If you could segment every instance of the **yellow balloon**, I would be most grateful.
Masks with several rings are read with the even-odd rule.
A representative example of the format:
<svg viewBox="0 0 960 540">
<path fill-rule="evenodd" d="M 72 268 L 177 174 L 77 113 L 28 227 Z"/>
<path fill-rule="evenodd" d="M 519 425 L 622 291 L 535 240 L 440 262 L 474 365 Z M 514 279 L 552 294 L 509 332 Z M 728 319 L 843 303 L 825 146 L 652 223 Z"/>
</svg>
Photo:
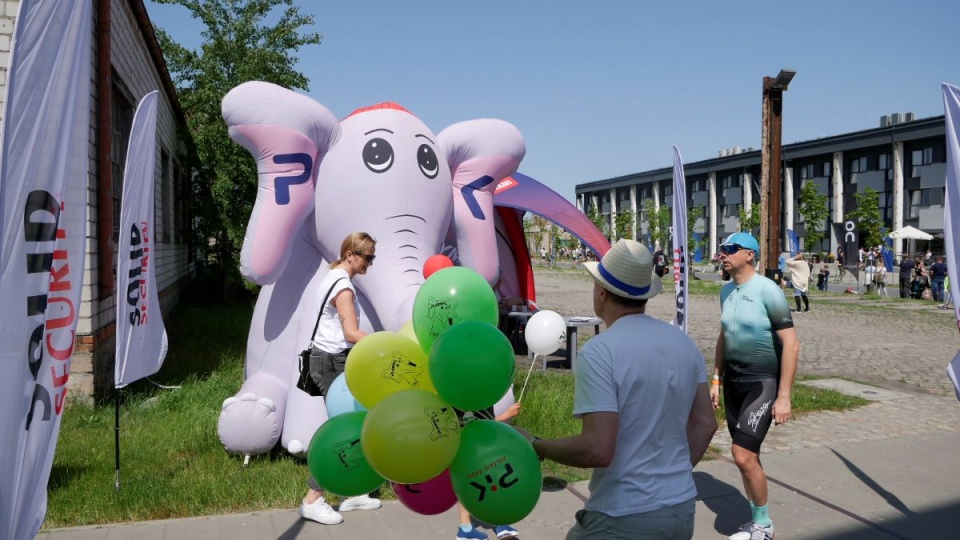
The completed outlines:
<svg viewBox="0 0 960 540">
<path fill-rule="evenodd" d="M 417 343 L 419 342 L 413 327 L 413 321 L 411 320 L 406 323 L 400 328 L 399 333 L 412 340 Z"/>
<path fill-rule="evenodd" d="M 378 405 L 368 412 L 361 433 L 361 445 L 367 461 L 376 472 L 388 480 L 402 484 L 417 484 L 435 477 L 448 467 L 456 456 L 460 443 L 460 424 L 453 407 L 436 395 L 420 390 L 404 390 L 384 398 Z"/>
<path fill-rule="evenodd" d="M 348 388 L 358 402 L 368 409 L 372 409 L 386 397 L 399 391 L 417 389 L 432 393 L 436 392 L 430 377 L 427 357 L 418 344 L 397 332 L 382 331 L 370 334 L 358 341 L 349 354 L 345 368 L 345 375 Z"/>
</svg>

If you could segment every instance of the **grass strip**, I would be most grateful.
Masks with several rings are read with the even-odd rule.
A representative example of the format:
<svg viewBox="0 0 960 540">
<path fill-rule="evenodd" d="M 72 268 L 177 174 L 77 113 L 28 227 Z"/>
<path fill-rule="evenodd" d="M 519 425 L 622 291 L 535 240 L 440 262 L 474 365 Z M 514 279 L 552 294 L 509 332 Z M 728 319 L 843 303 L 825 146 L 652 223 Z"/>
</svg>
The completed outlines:
<svg viewBox="0 0 960 540">
<path fill-rule="evenodd" d="M 170 350 L 163 369 L 154 379 L 164 384 L 182 386 L 176 390 L 161 390 L 142 380 L 124 389 L 121 410 L 121 491 L 114 491 L 114 403 L 91 404 L 71 399 L 65 410 L 49 485 L 49 502 L 45 528 L 51 528 L 208 515 L 296 507 L 305 491 L 306 462 L 280 451 L 253 457 L 248 468 L 242 468 L 242 458 L 225 452 L 217 434 L 217 421 L 223 399 L 235 394 L 242 382 L 244 349 L 252 311 L 249 301 L 222 305 L 193 304 L 186 300 L 167 319 Z M 572 418 L 574 377 L 568 372 L 533 371 L 516 424 L 544 438 L 573 435 L 580 431 L 580 421 Z M 861 405 L 866 401 L 827 390 L 798 385 L 794 387 L 794 411 L 798 414 L 811 411 L 844 409 Z M 590 471 L 544 462 L 544 475 L 574 482 L 588 477 Z M 516 388 L 522 385 L 527 369 L 517 369 Z M 382 495 L 392 498 L 392 490 L 385 488 Z"/>
</svg>

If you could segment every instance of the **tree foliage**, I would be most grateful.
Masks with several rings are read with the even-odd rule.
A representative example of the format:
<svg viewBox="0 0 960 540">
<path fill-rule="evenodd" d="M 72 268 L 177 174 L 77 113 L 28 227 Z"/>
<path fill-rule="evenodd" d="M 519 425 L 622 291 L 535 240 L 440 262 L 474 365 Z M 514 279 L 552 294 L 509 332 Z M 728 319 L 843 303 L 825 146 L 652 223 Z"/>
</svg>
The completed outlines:
<svg viewBox="0 0 960 540">
<path fill-rule="evenodd" d="M 653 249 L 657 246 L 663 249 L 668 249 L 668 242 L 670 238 L 671 216 L 671 209 L 663 204 L 658 209 L 652 199 L 646 199 L 643 203 L 644 212 L 647 218 L 648 231 L 652 245 L 647 247 Z"/>
<path fill-rule="evenodd" d="M 692 261 L 692 257 L 698 248 L 707 246 L 709 239 L 701 230 L 701 236 L 699 240 L 695 237 L 695 230 L 697 221 L 704 217 L 704 211 L 702 207 L 695 207 L 693 208 L 688 208 L 687 215 L 687 249 L 689 253 L 690 261 Z"/>
<path fill-rule="evenodd" d="M 740 231 L 750 233 L 761 226 L 761 221 L 762 207 L 760 203 L 754 203 L 750 208 L 749 214 L 745 208 L 738 209 L 740 227 Z"/>
<path fill-rule="evenodd" d="M 826 220 L 829 214 L 829 210 L 827 196 L 820 193 L 815 183 L 807 181 L 801 189 L 797 208 L 805 223 L 806 237 L 818 241 L 823 238 L 826 232 Z"/>
<path fill-rule="evenodd" d="M 883 245 L 884 225 L 879 206 L 879 192 L 867 187 L 863 192 L 854 193 L 857 209 L 845 215 L 847 219 L 855 219 L 860 233 L 861 245 L 870 246 Z"/>
<path fill-rule="evenodd" d="M 633 237 L 634 225 L 634 213 L 626 211 L 616 213 L 615 222 L 615 233 L 617 239 L 625 238 L 629 239 Z"/>
<path fill-rule="evenodd" d="M 591 222 L 596 226 L 599 231 L 605 235 L 607 235 L 609 231 L 609 226 L 599 213 L 596 205 L 591 204 L 588 207 L 586 215 Z"/>
<path fill-rule="evenodd" d="M 525 235 L 533 244 L 533 253 L 539 255 L 540 249 L 545 247 L 544 243 L 549 226 L 547 220 L 541 216 L 536 214 L 532 214 L 523 222 Z"/>
<path fill-rule="evenodd" d="M 207 211 L 214 215 L 199 216 L 209 223 L 208 238 L 215 238 L 222 271 L 234 271 L 238 268 L 239 250 L 257 192 L 257 174 L 254 160 L 248 152 L 230 139 L 221 114 L 221 100 L 229 90 L 246 81 L 262 80 L 293 89 L 307 89 L 308 79 L 293 68 L 297 60 L 294 53 L 304 46 L 319 44 L 323 36 L 301 29 L 313 27 L 313 16 L 303 15 L 291 0 L 155 0 L 162 4 L 175 4 L 183 7 L 206 28 L 201 34 L 203 41 L 197 50 L 187 49 L 174 41 L 166 31 L 157 28 L 157 35 L 197 150 L 202 178 L 211 179 L 210 192 L 213 203 Z M 285 6 L 280 13 L 274 13 L 277 6 Z"/>
</svg>

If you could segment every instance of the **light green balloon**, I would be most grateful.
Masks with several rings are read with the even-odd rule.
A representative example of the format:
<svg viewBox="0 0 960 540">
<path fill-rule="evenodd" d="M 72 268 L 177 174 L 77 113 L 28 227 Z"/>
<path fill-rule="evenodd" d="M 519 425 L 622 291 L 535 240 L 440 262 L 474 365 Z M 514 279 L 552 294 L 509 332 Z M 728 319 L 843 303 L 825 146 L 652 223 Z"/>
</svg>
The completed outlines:
<svg viewBox="0 0 960 540">
<path fill-rule="evenodd" d="M 361 441 L 364 454 L 374 470 L 390 481 L 403 484 L 415 484 L 434 478 L 450 465 L 460 445 L 460 424 L 453 407 L 436 395 L 422 390 L 403 390 L 387 396 L 368 412 L 363 426 Z"/>
</svg>

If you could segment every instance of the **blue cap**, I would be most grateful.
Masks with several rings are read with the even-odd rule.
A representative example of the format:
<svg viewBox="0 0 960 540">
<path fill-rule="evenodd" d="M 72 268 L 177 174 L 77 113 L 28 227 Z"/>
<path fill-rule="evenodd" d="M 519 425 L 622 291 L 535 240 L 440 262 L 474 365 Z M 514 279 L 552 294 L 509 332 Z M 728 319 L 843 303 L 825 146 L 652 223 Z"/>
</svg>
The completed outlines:
<svg viewBox="0 0 960 540">
<path fill-rule="evenodd" d="M 722 245 L 738 245 L 746 249 L 753 250 L 759 257 L 760 251 L 759 244 L 755 237 L 748 233 L 744 232 L 739 232 L 730 235 L 724 242 Z"/>
</svg>

